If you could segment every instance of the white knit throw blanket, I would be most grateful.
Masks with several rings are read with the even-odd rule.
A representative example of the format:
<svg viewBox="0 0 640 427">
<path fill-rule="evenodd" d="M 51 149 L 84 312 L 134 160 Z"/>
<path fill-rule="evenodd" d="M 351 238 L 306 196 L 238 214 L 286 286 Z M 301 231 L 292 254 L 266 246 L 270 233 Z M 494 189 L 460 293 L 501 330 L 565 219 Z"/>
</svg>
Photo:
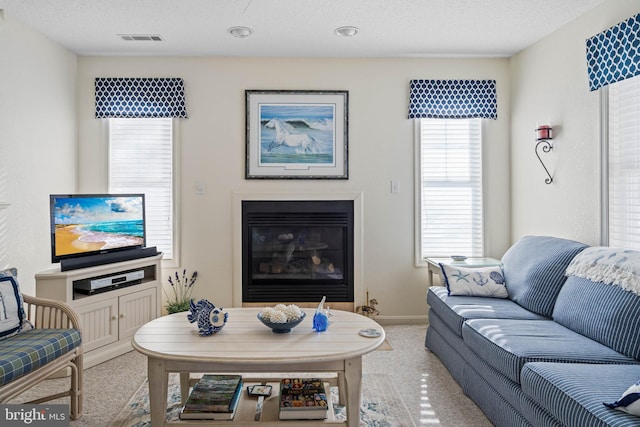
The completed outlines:
<svg viewBox="0 0 640 427">
<path fill-rule="evenodd" d="M 575 276 L 588 279 L 597 282 L 619 286 L 640 296 L 640 252 L 636 251 L 605 247 L 592 247 L 586 249 L 576 256 L 571 262 L 566 271 L 566 276 Z"/>
</svg>

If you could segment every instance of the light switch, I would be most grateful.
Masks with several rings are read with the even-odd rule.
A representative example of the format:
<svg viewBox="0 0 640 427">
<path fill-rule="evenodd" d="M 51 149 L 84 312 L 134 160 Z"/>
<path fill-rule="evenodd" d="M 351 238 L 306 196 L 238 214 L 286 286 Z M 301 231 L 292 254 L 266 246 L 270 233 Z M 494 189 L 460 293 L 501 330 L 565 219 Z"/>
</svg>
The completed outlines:
<svg viewBox="0 0 640 427">
<path fill-rule="evenodd" d="M 399 193 L 400 191 L 400 185 L 398 181 L 392 180 L 391 183 L 391 193 Z"/>
<path fill-rule="evenodd" d="M 195 185 L 195 191 L 197 195 L 204 195 L 205 193 L 205 186 L 204 182 L 196 182 Z"/>
</svg>

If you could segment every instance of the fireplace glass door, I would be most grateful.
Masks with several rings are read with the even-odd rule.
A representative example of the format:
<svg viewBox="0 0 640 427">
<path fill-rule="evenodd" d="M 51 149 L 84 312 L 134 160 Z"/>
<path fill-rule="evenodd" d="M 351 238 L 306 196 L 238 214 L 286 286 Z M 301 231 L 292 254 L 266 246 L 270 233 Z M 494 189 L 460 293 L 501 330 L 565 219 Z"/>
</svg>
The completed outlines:
<svg viewBox="0 0 640 427">
<path fill-rule="evenodd" d="M 326 295 L 328 301 L 353 301 L 353 205 L 351 201 L 333 201 L 329 202 L 305 201 L 268 202 L 258 201 L 243 206 L 243 302 L 296 302 L 318 301 Z"/>
</svg>

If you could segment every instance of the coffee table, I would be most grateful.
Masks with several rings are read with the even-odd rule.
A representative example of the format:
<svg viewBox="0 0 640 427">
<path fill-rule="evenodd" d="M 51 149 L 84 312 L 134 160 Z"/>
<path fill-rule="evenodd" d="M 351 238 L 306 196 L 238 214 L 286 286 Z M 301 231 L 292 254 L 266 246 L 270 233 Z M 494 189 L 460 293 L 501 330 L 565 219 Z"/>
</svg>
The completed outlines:
<svg viewBox="0 0 640 427">
<path fill-rule="evenodd" d="M 255 401 L 249 400 L 244 392 L 233 422 L 223 421 L 219 423 L 252 426 L 265 426 L 278 424 L 278 380 L 274 375 L 286 376 L 297 373 L 311 373 L 323 378 L 337 378 L 340 402 L 347 407 L 347 426 L 358 426 L 362 375 L 362 355 L 377 349 L 385 340 L 384 330 L 378 323 L 364 316 L 351 312 L 332 310 L 331 323 L 327 331 L 318 333 L 311 328 L 314 309 L 304 309 L 308 316 L 289 333 L 281 334 L 274 333 L 256 318 L 260 308 L 233 308 L 225 310 L 230 314 L 226 325 L 219 333 L 206 337 L 198 336 L 196 325 L 188 323 L 186 312 L 173 314 L 155 319 L 142 326 L 133 337 L 133 348 L 148 357 L 149 394 L 151 423 L 154 427 L 174 424 L 187 425 L 202 425 L 202 421 L 166 422 L 165 417 L 167 401 L 168 375 L 173 372 L 180 373 L 182 402 L 186 401 L 191 373 L 242 373 L 246 383 L 261 377 L 273 381 L 274 394 L 265 401 L 262 421 L 254 421 Z M 359 335 L 360 330 L 373 328 L 380 331 L 380 336 L 372 338 Z M 304 421 L 304 425 L 325 425 L 334 421 L 331 413 L 326 422 Z"/>
</svg>

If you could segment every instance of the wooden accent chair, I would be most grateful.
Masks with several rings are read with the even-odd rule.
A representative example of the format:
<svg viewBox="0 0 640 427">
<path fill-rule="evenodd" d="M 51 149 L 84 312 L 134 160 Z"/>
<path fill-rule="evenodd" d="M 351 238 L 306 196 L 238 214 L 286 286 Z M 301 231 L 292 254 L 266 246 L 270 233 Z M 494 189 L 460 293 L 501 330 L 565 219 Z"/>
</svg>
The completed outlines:
<svg viewBox="0 0 640 427">
<path fill-rule="evenodd" d="M 66 396 L 70 396 L 70 419 L 78 419 L 82 413 L 82 393 L 83 375 L 81 334 L 79 317 L 70 306 L 62 302 L 30 296 L 23 294 L 24 310 L 27 318 L 35 328 L 24 331 L 0 341 L 0 403 L 5 403 L 59 371 L 70 369 L 70 388 L 66 391 L 50 395 L 24 403 L 36 404 Z"/>
</svg>

